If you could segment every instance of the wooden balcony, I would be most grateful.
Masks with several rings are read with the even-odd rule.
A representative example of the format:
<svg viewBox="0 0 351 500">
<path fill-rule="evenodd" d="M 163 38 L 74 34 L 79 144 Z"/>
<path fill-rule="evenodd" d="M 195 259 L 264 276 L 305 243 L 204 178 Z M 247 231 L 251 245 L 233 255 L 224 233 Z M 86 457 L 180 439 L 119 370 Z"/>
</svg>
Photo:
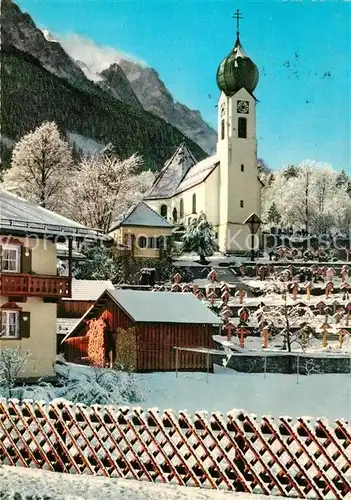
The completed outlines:
<svg viewBox="0 0 351 500">
<path fill-rule="evenodd" d="M 40 297 L 63 298 L 71 298 L 71 281 L 70 277 L 25 274 L 13 273 L 3 273 L 0 274 L 0 288 L 2 296 L 27 296 Z"/>
</svg>

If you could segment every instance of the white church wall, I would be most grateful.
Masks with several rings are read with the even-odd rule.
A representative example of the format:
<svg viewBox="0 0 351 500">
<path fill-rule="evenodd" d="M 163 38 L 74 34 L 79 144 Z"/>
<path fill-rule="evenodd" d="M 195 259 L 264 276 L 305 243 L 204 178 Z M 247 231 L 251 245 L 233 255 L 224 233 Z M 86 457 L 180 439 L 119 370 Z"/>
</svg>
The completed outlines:
<svg viewBox="0 0 351 500">
<path fill-rule="evenodd" d="M 205 212 L 208 219 L 213 225 L 217 233 L 219 222 L 219 202 L 220 204 L 219 196 L 220 174 L 220 169 L 218 166 L 210 175 L 206 180 L 204 185 L 205 189 L 205 198 L 204 209 L 201 209 Z"/>
<path fill-rule="evenodd" d="M 199 184 L 199 185 L 185 191 L 176 196 L 173 201 L 174 205 L 177 209 L 179 217 L 179 222 L 185 225 L 189 225 L 189 220 L 197 216 L 201 211 L 205 211 L 206 207 L 205 202 L 205 187 L 204 183 Z M 182 199 L 183 201 L 184 213 L 183 217 L 180 217 L 180 204 Z M 194 194 L 196 197 L 196 213 L 193 212 L 193 198 Z"/>
</svg>

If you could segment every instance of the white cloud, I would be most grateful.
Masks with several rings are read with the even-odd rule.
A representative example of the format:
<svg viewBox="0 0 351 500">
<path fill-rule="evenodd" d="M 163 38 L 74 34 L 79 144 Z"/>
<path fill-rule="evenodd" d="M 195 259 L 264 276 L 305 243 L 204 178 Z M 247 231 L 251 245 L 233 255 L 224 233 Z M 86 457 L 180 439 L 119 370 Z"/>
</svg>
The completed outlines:
<svg viewBox="0 0 351 500">
<path fill-rule="evenodd" d="M 146 66 L 145 62 L 130 54 L 128 54 L 111 47 L 99 45 L 92 40 L 77 34 L 59 35 L 55 33 L 55 38 L 62 46 L 67 53 L 75 60 L 83 63 L 82 68 L 88 78 L 96 81 L 100 79 L 98 74 L 112 64 L 117 63 L 122 59 L 126 59 L 137 63 Z"/>
</svg>

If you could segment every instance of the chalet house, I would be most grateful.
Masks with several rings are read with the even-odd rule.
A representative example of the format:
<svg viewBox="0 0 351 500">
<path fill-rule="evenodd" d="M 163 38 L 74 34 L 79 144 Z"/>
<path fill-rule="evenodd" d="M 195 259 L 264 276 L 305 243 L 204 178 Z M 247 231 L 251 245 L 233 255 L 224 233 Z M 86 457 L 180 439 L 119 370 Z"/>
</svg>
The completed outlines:
<svg viewBox="0 0 351 500">
<path fill-rule="evenodd" d="M 191 293 L 155 292 L 117 289 L 105 291 L 68 336 L 63 341 L 65 359 L 70 362 L 94 364 L 103 366 L 105 361 L 104 342 L 104 319 L 108 320 L 111 330 L 115 333 L 116 361 L 123 366 L 140 372 L 149 371 L 167 371 L 176 369 L 176 353 L 174 347 L 192 347 L 213 348 L 212 338 L 214 327 L 218 329 L 223 322 Z M 178 361 L 180 370 L 206 370 L 206 355 L 192 352 L 182 352 Z"/>
<path fill-rule="evenodd" d="M 60 349 L 61 343 L 63 339 L 73 328 L 87 311 L 93 306 L 95 302 L 106 289 L 114 290 L 112 282 L 108 280 L 78 280 L 73 278 L 71 285 L 71 297 L 63 297 L 59 299 L 57 315 L 57 353 L 61 352 Z"/>
<path fill-rule="evenodd" d="M 27 379 L 54 375 L 54 365 L 56 353 L 56 336 L 57 302 L 62 298 L 69 298 L 71 294 L 73 245 L 76 241 L 106 239 L 103 235 L 55 213 L 35 205 L 4 190 L 0 190 L 0 253 L 1 257 L 0 280 L 0 348 L 18 348 L 31 354 L 20 376 Z M 69 252 L 69 265 L 68 276 L 57 276 L 57 267 L 56 242 L 68 242 Z"/>
<path fill-rule="evenodd" d="M 136 258 L 159 258 L 160 249 L 165 243 L 167 237 L 171 236 L 173 227 L 168 221 L 143 202 L 139 202 L 136 206 L 132 207 L 117 220 L 111 226 L 109 233 L 118 244 L 127 246 Z"/>
</svg>

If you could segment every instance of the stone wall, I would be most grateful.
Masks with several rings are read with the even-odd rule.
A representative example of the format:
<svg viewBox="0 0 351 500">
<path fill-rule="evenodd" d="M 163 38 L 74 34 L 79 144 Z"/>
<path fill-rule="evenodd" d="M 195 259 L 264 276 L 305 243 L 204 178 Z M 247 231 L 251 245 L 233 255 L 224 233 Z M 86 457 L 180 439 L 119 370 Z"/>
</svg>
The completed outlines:
<svg viewBox="0 0 351 500">
<path fill-rule="evenodd" d="M 247 355 L 237 353 L 230 358 L 226 366 L 227 367 L 239 372 L 250 373 L 269 373 L 292 374 L 297 373 L 297 369 L 301 375 L 346 373 L 351 373 L 351 356 L 343 355 L 333 357 L 329 356 L 321 357 L 314 357 L 306 355 L 287 354 L 268 356 L 259 354 L 255 355 Z M 224 357 L 220 355 L 214 355 L 214 363 L 223 366 L 223 361 Z M 224 350 L 219 343 L 215 342 L 215 349 Z M 266 360 L 266 370 L 265 367 L 265 358 Z"/>
</svg>

